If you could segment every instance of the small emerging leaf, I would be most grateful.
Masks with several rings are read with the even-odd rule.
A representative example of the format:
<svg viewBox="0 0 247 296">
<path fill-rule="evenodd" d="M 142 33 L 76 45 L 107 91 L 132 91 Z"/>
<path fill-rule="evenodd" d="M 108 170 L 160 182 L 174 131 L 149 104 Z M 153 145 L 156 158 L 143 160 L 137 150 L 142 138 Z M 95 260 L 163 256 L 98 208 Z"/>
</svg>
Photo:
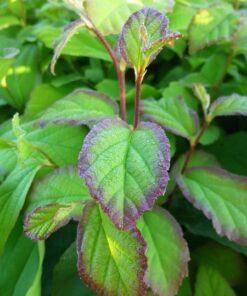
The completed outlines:
<svg viewBox="0 0 247 296">
<path fill-rule="evenodd" d="M 206 116 L 210 103 L 210 97 L 205 88 L 202 84 L 194 84 L 193 89 L 196 96 L 200 101 L 201 102 L 204 113 Z"/>
<path fill-rule="evenodd" d="M 154 9 L 150 8 L 144 8 L 136 12 L 131 15 L 125 24 L 122 30 L 119 40 L 119 46 L 120 52 L 125 61 L 138 72 L 139 71 L 145 71 L 145 69 L 155 58 L 165 44 L 169 44 L 173 40 L 182 36 L 178 33 L 175 33 L 168 31 L 168 20 L 165 15 Z"/>
<path fill-rule="evenodd" d="M 79 168 L 80 174 L 85 180 L 90 190 L 93 197 L 98 200 L 105 211 L 116 225 L 122 229 L 130 229 L 141 214 L 152 207 L 157 197 L 164 193 L 168 179 L 168 173 L 170 157 L 169 152 L 169 144 L 164 132 L 158 125 L 151 123 L 140 123 L 139 127 L 134 131 L 124 122 L 120 120 L 116 120 L 106 119 L 95 126 L 86 137 L 84 143 L 79 159 Z"/>
<path fill-rule="evenodd" d="M 129 231 L 124 231 L 118 230 L 108 217 L 100 208 L 98 204 L 91 202 L 84 208 L 83 217 L 78 227 L 77 247 L 78 259 L 78 267 L 79 273 L 83 281 L 92 288 L 100 295 L 111 295 L 115 296 L 122 295 L 130 295 L 132 296 L 145 295 L 146 286 L 143 281 L 144 275 L 146 269 L 145 244 L 138 230 L 134 229 Z"/>
</svg>

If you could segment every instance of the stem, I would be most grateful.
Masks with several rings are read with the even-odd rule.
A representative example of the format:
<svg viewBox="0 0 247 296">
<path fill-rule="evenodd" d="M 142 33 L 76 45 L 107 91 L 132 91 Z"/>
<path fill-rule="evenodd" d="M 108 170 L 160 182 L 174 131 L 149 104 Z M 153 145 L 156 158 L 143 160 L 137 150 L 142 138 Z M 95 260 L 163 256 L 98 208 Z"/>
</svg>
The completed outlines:
<svg viewBox="0 0 247 296">
<path fill-rule="evenodd" d="M 190 148 L 187 154 L 186 155 L 185 161 L 181 172 L 184 173 L 194 152 L 196 147 L 198 144 L 201 138 L 208 126 L 208 123 L 205 119 L 203 123 L 203 124 L 198 134 L 193 142 L 192 144 L 191 142 Z"/>
<path fill-rule="evenodd" d="M 113 62 L 115 69 L 117 73 L 119 86 L 120 98 L 120 106 L 121 116 L 122 120 L 126 121 L 126 102 L 125 83 L 125 75 L 124 71 L 122 71 L 118 60 L 116 54 L 108 42 L 105 38 L 100 32 L 97 28 L 93 27 L 89 29 L 91 29 L 102 43 L 109 54 Z"/>
<path fill-rule="evenodd" d="M 141 86 L 143 78 L 143 71 L 139 71 L 136 76 L 135 89 L 136 90 L 135 95 L 135 108 L 134 125 L 134 130 L 136 129 L 139 123 L 140 115 L 140 106 L 141 90 Z"/>
</svg>

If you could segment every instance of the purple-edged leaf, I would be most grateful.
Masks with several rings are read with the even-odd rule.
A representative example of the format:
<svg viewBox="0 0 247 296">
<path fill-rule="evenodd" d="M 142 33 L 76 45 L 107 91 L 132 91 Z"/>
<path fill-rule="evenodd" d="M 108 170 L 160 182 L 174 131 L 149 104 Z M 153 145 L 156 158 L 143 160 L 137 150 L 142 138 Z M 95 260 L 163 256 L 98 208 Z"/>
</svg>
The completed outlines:
<svg viewBox="0 0 247 296">
<path fill-rule="evenodd" d="M 90 195 L 88 190 L 78 173 L 76 168 L 68 167 L 67 168 L 57 169 L 36 183 L 31 192 L 29 206 L 26 212 L 24 227 L 26 234 L 33 239 L 45 239 L 51 235 L 55 231 L 66 224 L 72 219 L 78 219 L 82 214 L 82 210 L 86 201 L 90 199 Z"/>
<path fill-rule="evenodd" d="M 208 117 L 209 121 L 218 116 L 222 116 L 239 115 L 247 116 L 247 96 L 241 96 L 237 94 L 233 94 L 225 97 L 221 97 L 214 101 L 210 108 Z"/>
<path fill-rule="evenodd" d="M 81 28 L 86 25 L 84 23 L 81 19 L 79 19 L 65 26 L 62 34 L 59 39 L 55 44 L 54 47 L 54 54 L 51 63 L 51 71 L 54 76 L 55 74 L 55 67 L 56 63 L 60 56 L 63 49 L 72 36 Z"/>
<path fill-rule="evenodd" d="M 152 208 L 156 198 L 164 192 L 168 179 L 168 173 L 170 157 L 168 141 L 161 127 L 152 123 L 140 123 L 139 127 L 134 131 L 127 124 L 120 120 L 114 120 L 108 119 L 101 122 L 92 129 L 85 139 L 83 148 L 80 154 L 79 161 L 79 166 L 80 174 L 85 180 L 94 198 L 99 201 L 104 210 L 118 227 L 122 229 L 130 229 L 143 212 Z"/>
<path fill-rule="evenodd" d="M 98 204 L 91 202 L 84 208 L 83 217 L 78 227 L 77 249 L 78 257 L 78 267 L 79 273 L 83 281 L 92 288 L 100 295 L 129 295 L 133 296 L 138 295 L 145 295 L 145 291 L 146 287 L 143 281 L 145 271 L 147 267 L 145 253 L 146 245 L 142 238 L 140 233 L 136 228 L 129 231 L 122 231 L 116 228 L 107 215 L 103 212 Z"/>
<path fill-rule="evenodd" d="M 173 133 L 189 139 L 193 138 L 196 134 L 198 132 L 199 122 L 198 116 L 193 110 L 189 109 L 184 101 L 181 97 L 166 97 L 168 98 L 163 98 L 158 101 L 154 100 L 146 100 L 141 102 L 141 111 L 145 119 L 155 122 L 162 126 L 165 129 Z"/>
<path fill-rule="evenodd" d="M 144 70 L 153 60 L 165 44 L 169 43 L 173 40 L 182 36 L 178 33 L 173 33 L 168 30 L 168 20 L 165 15 L 156 10 L 152 8 L 144 8 L 136 12 L 131 15 L 125 24 L 122 30 L 119 40 L 119 46 L 120 52 L 125 61 L 131 66 L 137 70 Z"/>
<path fill-rule="evenodd" d="M 184 278 L 188 275 L 188 262 L 190 257 L 188 247 L 186 241 L 184 240 L 182 231 L 179 225 L 173 217 L 165 210 L 156 206 L 152 211 L 147 212 L 138 220 L 137 225 L 147 245 L 146 255 L 148 260 L 148 269 L 145 275 L 145 282 L 153 291 L 155 295 L 175 295 Z"/>
<path fill-rule="evenodd" d="M 231 174 L 222 169 L 205 167 L 189 168 L 184 175 L 177 176 L 177 182 L 184 195 L 197 209 L 202 210 L 206 217 L 212 220 L 214 228 L 218 234 L 236 242 L 247 246 L 247 178 Z"/>
<path fill-rule="evenodd" d="M 57 101 L 50 107 L 44 112 L 40 119 L 40 122 L 42 125 L 50 122 L 57 123 L 66 123 L 74 125 L 91 124 L 97 121 L 107 117 L 115 117 L 118 112 L 118 106 L 115 102 L 105 95 L 91 90 L 82 89 L 78 89 L 70 94 L 64 98 Z"/>
</svg>

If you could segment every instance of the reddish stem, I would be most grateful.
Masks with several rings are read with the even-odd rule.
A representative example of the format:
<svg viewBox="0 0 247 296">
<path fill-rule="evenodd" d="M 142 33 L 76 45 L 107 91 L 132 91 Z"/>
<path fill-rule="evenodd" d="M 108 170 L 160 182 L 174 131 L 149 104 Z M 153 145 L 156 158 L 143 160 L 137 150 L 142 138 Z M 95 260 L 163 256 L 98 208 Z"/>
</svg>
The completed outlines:
<svg viewBox="0 0 247 296">
<path fill-rule="evenodd" d="M 120 65 L 115 52 L 111 47 L 107 40 L 105 38 L 96 27 L 91 28 L 91 29 L 102 43 L 109 54 L 112 60 L 117 73 L 119 86 L 120 98 L 120 105 L 121 117 L 125 122 L 126 120 L 126 102 L 125 83 L 125 73 L 121 70 Z"/>
<path fill-rule="evenodd" d="M 135 110 L 134 125 L 134 129 L 136 129 L 139 123 L 140 115 L 140 108 L 141 90 L 141 86 L 143 78 L 143 74 L 141 70 L 137 75 L 136 77 L 135 88 L 136 92 L 135 93 Z"/>
</svg>

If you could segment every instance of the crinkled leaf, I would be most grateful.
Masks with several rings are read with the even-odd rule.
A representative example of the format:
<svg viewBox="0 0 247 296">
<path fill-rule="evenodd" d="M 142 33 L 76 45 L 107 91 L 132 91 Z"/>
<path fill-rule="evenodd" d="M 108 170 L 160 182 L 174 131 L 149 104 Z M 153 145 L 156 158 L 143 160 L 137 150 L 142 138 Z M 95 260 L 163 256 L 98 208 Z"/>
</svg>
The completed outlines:
<svg viewBox="0 0 247 296">
<path fill-rule="evenodd" d="M 147 245 L 146 255 L 148 260 L 148 269 L 145 278 L 145 282 L 153 291 L 157 295 L 163 296 L 164 295 L 175 295 L 184 277 L 188 275 L 188 269 L 189 253 L 187 244 L 183 237 L 182 231 L 179 225 L 171 215 L 166 210 L 156 207 L 151 211 L 147 212 L 138 220 L 137 225 Z"/>
<path fill-rule="evenodd" d="M 77 20 L 64 27 L 64 30 L 60 38 L 56 43 L 54 47 L 54 54 L 53 58 L 51 62 L 51 70 L 52 74 L 55 74 L 55 66 L 58 59 L 63 49 L 67 43 L 76 32 L 85 25 L 83 21 L 80 19 L 78 20 Z"/>
<path fill-rule="evenodd" d="M 161 125 L 165 129 L 173 133 L 189 139 L 193 137 L 197 133 L 198 129 L 198 122 L 199 122 L 197 114 L 193 110 L 189 109 L 182 98 L 176 97 L 165 97 L 158 101 L 154 100 L 146 100 L 141 103 L 141 110 L 143 114 L 145 119 L 155 122 Z"/>
<path fill-rule="evenodd" d="M 88 15 L 95 25 L 105 35 L 112 34 L 116 34 L 120 33 L 123 25 L 130 15 L 132 13 L 146 6 L 152 7 L 157 9 L 163 11 L 171 10 L 173 6 L 173 1 L 165 0 L 158 0 L 154 1 L 150 0 L 127 0 L 107 0 L 103 1 L 99 0 L 84 0 L 84 6 L 86 11 Z"/>
<path fill-rule="evenodd" d="M 0 231 L 1 235 L 0 246 L 0 254 L 16 222 L 25 201 L 27 193 L 38 170 L 41 168 L 42 164 L 38 162 L 31 157 L 25 164 L 17 164 L 14 170 L 11 172 L 0 186 Z"/>
<path fill-rule="evenodd" d="M 215 269 L 207 265 L 201 265 L 199 268 L 197 275 L 195 287 L 195 296 L 206 296 L 204 295 L 211 296 L 219 295 L 230 296 L 234 296 L 236 295 L 233 290 L 228 283 L 220 273 Z"/>
<path fill-rule="evenodd" d="M 119 228 L 130 229 L 141 214 L 152 207 L 156 199 L 159 195 L 163 194 L 168 180 L 168 173 L 170 157 L 168 141 L 163 131 L 158 125 L 151 123 L 141 123 L 137 129 L 133 131 L 127 124 L 120 120 L 113 120 L 107 119 L 96 125 L 85 138 L 84 145 L 79 158 L 79 170 L 81 175 L 85 180 L 94 198 L 99 201 L 102 207 L 112 220 Z"/>
<path fill-rule="evenodd" d="M 247 245 L 247 230 L 246 226 L 247 220 L 247 178 L 231 174 L 222 169 L 205 167 L 189 168 L 184 175 L 177 176 L 177 182 L 185 197 L 197 208 L 203 211 L 207 218 L 212 220 L 214 228 L 218 234 L 243 245 Z"/>
<path fill-rule="evenodd" d="M 216 117 L 219 116 L 240 115 L 247 116 L 247 96 L 241 96 L 237 94 L 232 94 L 231 96 L 221 97 L 214 101 L 210 108 L 208 117 L 210 121 L 211 120 Z"/>
<path fill-rule="evenodd" d="M 98 204 L 91 202 L 84 209 L 83 217 L 78 228 L 77 248 L 78 260 L 78 269 L 82 280 L 100 295 L 130 295 L 132 296 L 145 294 L 145 286 L 143 279 L 146 268 L 145 248 L 145 244 L 138 230 L 134 229 L 129 231 L 122 231 L 116 228 L 107 215 L 103 213 Z"/>
<path fill-rule="evenodd" d="M 16 226 L 11 233 L 7 242 L 4 252 L 0 258 L 0 268 L 1 272 L 0 283 L 0 288 L 1 294 L 8 296 L 14 296 L 25 295 L 29 296 L 34 295 L 41 295 L 41 285 L 42 265 L 44 254 L 44 242 L 35 243 L 30 240 L 24 236 L 21 221 L 19 221 Z"/>
<path fill-rule="evenodd" d="M 53 274 L 52 291 L 52 295 L 57 296 L 68 296 L 66 295 L 75 296 L 81 296 L 79 295 L 88 296 L 94 296 L 95 294 L 88 288 L 84 285 L 80 279 L 76 266 L 77 264 L 76 244 L 72 243 L 71 245 L 60 258 L 59 262 L 55 266 Z"/>
<path fill-rule="evenodd" d="M 230 41 L 231 38 L 234 32 L 237 19 L 237 15 L 236 15 L 232 6 L 226 3 L 222 3 L 211 6 L 207 8 L 203 8 L 197 11 L 190 25 L 189 38 L 189 48 L 191 53 L 195 52 L 200 49 L 215 43 L 225 40 Z"/>
<path fill-rule="evenodd" d="M 100 93 L 90 90 L 78 89 L 64 98 L 56 102 L 44 112 L 40 119 L 40 122 L 42 125 L 50 122 L 57 123 L 66 123 L 75 125 L 90 124 L 107 117 L 114 117 L 118 112 L 118 108 L 116 103 L 106 96 Z"/>
<path fill-rule="evenodd" d="M 68 223 L 72 219 L 77 219 L 82 215 L 82 211 L 84 204 L 90 197 L 88 190 L 83 181 L 80 177 L 76 169 L 72 167 L 57 169 L 36 183 L 30 194 L 30 201 L 29 206 L 26 212 L 24 227 L 25 233 L 33 239 L 45 239 L 58 229 Z"/>
<path fill-rule="evenodd" d="M 123 27 L 119 40 L 119 46 L 120 52 L 122 56 L 127 63 L 138 71 L 144 71 L 146 67 L 150 64 L 165 44 L 169 43 L 173 40 L 180 37 L 180 34 L 168 31 L 168 21 L 165 15 L 154 9 L 150 8 L 144 8 L 136 12 L 131 15 Z"/>
</svg>

